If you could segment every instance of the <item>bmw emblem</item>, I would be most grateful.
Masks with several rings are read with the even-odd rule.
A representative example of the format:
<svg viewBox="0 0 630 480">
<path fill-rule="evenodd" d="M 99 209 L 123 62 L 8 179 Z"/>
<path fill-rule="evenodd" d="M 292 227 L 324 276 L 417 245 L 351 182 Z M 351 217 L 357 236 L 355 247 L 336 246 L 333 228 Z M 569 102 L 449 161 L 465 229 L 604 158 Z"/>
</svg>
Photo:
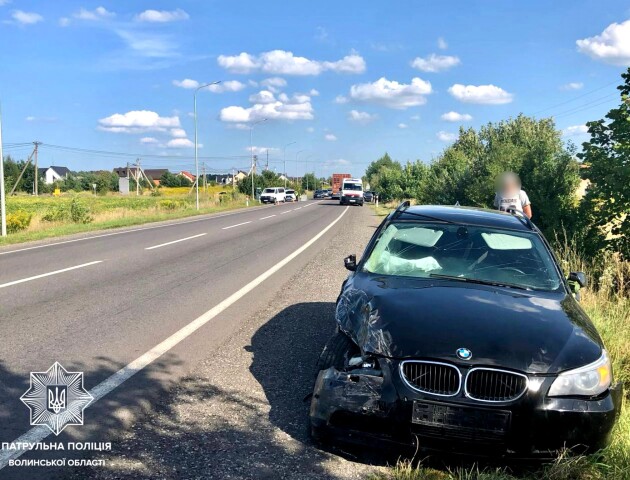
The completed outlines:
<svg viewBox="0 0 630 480">
<path fill-rule="evenodd" d="M 472 353 L 469 349 L 465 348 L 460 348 L 456 350 L 456 353 L 457 357 L 463 360 L 470 360 L 472 357 Z"/>
</svg>

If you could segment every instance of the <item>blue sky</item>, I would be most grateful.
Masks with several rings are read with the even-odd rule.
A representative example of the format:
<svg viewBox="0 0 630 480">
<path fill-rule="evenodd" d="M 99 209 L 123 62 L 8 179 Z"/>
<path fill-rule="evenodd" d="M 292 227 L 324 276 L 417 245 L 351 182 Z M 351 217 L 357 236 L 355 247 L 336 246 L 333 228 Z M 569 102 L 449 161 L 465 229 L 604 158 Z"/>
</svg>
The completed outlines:
<svg viewBox="0 0 630 480">
<path fill-rule="evenodd" d="M 122 2 L 0 0 L 0 98 L 2 102 L 5 151 L 21 159 L 29 154 L 29 146 L 10 146 L 20 142 L 42 141 L 39 165 L 58 164 L 76 170 L 109 169 L 134 160 L 137 153 L 146 167 L 168 167 L 175 171 L 192 168 L 194 132 L 192 115 L 194 86 L 218 80 L 224 83 L 198 92 L 199 153 L 209 172 L 248 167 L 250 124 L 268 118 L 253 129 L 253 144 L 263 166 L 269 149 L 270 167 L 281 173 L 285 144 L 288 174 L 314 170 L 320 176 L 342 171 L 361 176 L 367 164 L 387 151 L 397 160 L 430 160 L 446 147 L 461 124 L 475 126 L 520 114 L 555 117 L 567 140 L 584 141 L 584 122 L 599 118 L 618 101 L 615 88 L 630 60 L 630 8 L 627 2 L 591 0 L 555 1 L 463 1 L 441 2 L 401 1 L 238 2 L 145 0 Z M 55 145 L 90 150 L 94 152 L 59 149 Z M 131 155 L 126 157 L 101 152 L 123 152 Z"/>
</svg>

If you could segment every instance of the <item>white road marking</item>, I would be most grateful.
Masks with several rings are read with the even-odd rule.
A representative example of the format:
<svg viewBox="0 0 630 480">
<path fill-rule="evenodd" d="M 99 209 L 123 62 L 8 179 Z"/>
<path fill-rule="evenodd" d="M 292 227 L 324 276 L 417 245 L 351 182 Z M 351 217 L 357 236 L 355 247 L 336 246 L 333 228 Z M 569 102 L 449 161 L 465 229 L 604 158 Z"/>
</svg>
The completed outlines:
<svg viewBox="0 0 630 480">
<path fill-rule="evenodd" d="M 14 281 L 2 284 L 0 284 L 0 288 L 3 288 L 26 282 L 50 276 L 66 272 L 93 265 L 103 262 L 101 261 L 94 261 L 91 262 L 75 266 L 46 273 L 30 277 Z"/>
<path fill-rule="evenodd" d="M 88 236 L 80 238 L 50 243 L 6 251 L 0 251 L 0 255 L 4 255 L 55 246 L 106 237 L 125 234 L 142 231 L 168 227 L 182 225 L 221 218 L 248 212 L 251 211 L 250 208 L 255 208 L 260 209 L 273 207 L 270 205 L 262 205 L 259 206 L 241 209 L 233 212 L 209 216 L 205 215 L 201 218 L 196 218 L 183 221 L 144 227 L 140 228 L 130 229 L 102 234 Z"/>
<path fill-rule="evenodd" d="M 263 220 L 277 216 L 275 215 L 276 214 L 260 218 L 259 220 Z"/>
<path fill-rule="evenodd" d="M 301 209 L 303 207 L 299 207 L 297 208 L 293 209 L 296 211 Z"/>
<path fill-rule="evenodd" d="M 202 233 L 197 235 L 187 237 L 169 242 L 149 247 L 146 247 L 145 250 L 150 250 L 170 245 L 188 240 L 200 237 L 206 235 L 206 233 Z"/>
<path fill-rule="evenodd" d="M 248 222 L 244 222 L 237 224 L 221 228 L 224 230 L 229 229 L 243 225 L 251 223 L 251 221 L 246 221 Z"/>
<path fill-rule="evenodd" d="M 285 211 L 280 213 L 281 215 L 286 214 L 291 212 L 291 210 L 287 210 L 289 211 Z"/>
<path fill-rule="evenodd" d="M 333 227 L 344 215 L 350 207 L 346 207 L 336 219 L 311 239 L 288 256 L 193 321 L 112 375 L 92 389 L 90 393 L 94 398 L 92 404 L 99 400 L 112 391 L 191 335 L 270 277 L 281 269 L 311 246 Z M 18 438 L 12 443 L 34 443 L 42 441 L 50 435 L 51 431 L 46 426 L 38 426 L 32 428 Z M 9 460 L 18 458 L 28 450 L 8 450 L 0 452 L 0 470 L 8 464 Z"/>
</svg>

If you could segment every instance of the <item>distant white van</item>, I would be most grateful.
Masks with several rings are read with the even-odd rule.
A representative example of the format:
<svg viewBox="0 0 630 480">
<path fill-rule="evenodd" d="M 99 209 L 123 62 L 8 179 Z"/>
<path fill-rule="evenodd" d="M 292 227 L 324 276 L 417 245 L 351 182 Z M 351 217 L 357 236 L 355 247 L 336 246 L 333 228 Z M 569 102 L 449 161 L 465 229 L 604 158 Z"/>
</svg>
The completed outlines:
<svg viewBox="0 0 630 480">
<path fill-rule="evenodd" d="M 363 187 L 361 179 L 345 178 L 343 181 L 342 185 L 340 201 L 340 205 L 358 205 L 363 206 L 364 201 L 363 192 Z"/>
<path fill-rule="evenodd" d="M 271 187 L 269 188 L 265 188 L 261 194 L 260 199 L 261 203 L 272 203 L 276 204 L 285 202 L 285 187 Z"/>
</svg>

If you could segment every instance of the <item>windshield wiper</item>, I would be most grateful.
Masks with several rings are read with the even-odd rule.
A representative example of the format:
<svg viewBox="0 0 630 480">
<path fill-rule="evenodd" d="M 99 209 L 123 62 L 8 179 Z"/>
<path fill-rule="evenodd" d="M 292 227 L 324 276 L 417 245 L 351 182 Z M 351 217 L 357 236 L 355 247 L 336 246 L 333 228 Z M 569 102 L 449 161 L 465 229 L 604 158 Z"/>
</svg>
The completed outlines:
<svg viewBox="0 0 630 480">
<path fill-rule="evenodd" d="M 520 285 L 503 282 L 484 280 L 472 278 L 455 276 L 439 274 L 433 274 L 433 273 L 428 276 L 434 278 L 459 281 L 470 283 L 486 285 L 494 286 L 511 288 L 530 291 L 532 290 L 532 288 Z"/>
</svg>

